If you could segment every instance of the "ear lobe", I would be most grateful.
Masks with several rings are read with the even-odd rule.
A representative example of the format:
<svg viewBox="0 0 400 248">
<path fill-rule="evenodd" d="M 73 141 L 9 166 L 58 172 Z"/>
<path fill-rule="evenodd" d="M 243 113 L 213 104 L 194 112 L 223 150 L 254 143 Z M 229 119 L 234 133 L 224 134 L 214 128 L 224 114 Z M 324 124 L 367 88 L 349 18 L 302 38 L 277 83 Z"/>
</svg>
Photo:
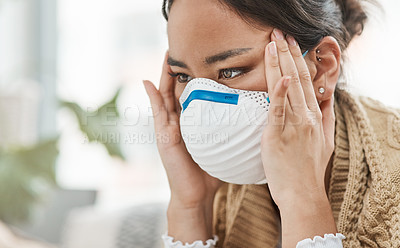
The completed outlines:
<svg viewBox="0 0 400 248">
<path fill-rule="evenodd" d="M 313 81 L 314 90 L 318 101 L 320 102 L 324 101 L 328 99 L 332 96 L 336 86 L 339 77 L 341 66 L 341 52 L 340 47 L 336 39 L 330 36 L 325 36 L 312 52 L 310 57 L 312 61 L 315 65 L 316 70 L 316 74 Z M 325 90 L 325 92 L 321 94 L 319 90 L 322 86 Z"/>
</svg>

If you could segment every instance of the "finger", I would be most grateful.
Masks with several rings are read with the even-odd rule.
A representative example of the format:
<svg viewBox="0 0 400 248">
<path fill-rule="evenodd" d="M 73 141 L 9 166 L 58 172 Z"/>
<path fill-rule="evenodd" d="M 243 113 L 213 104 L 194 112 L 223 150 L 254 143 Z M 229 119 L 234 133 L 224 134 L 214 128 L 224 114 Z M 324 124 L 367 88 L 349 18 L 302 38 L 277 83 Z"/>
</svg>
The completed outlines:
<svg viewBox="0 0 400 248">
<path fill-rule="evenodd" d="M 266 46 L 265 53 L 265 73 L 267 85 L 268 93 L 269 96 L 272 96 L 274 93 L 275 89 L 279 82 L 282 78 L 281 70 L 279 62 L 279 59 L 277 51 L 276 43 L 277 42 L 273 41 Z M 286 110 L 292 112 L 290 105 L 291 104 L 286 104 Z M 270 98 L 271 101 L 271 97 Z"/>
<path fill-rule="evenodd" d="M 334 97 L 332 96 L 327 100 L 322 102 L 320 106 L 322 115 L 322 122 L 324 133 L 326 140 L 332 144 L 333 144 L 334 140 L 335 124 L 334 101 Z"/>
<path fill-rule="evenodd" d="M 275 87 L 279 81 L 282 77 L 277 50 L 276 43 L 277 42 L 273 41 L 266 46 L 265 51 L 265 67 L 266 77 L 268 92 L 272 93 Z"/>
<path fill-rule="evenodd" d="M 146 92 L 149 97 L 151 104 L 153 114 L 155 121 L 155 128 L 157 129 L 161 126 L 159 125 L 164 125 L 168 123 L 168 116 L 164 103 L 163 99 L 160 93 L 156 88 L 153 83 L 147 80 L 144 80 L 143 82 Z"/>
<path fill-rule="evenodd" d="M 282 75 L 286 75 L 291 76 L 291 83 L 288 90 L 288 96 L 290 104 L 294 112 L 294 108 L 305 111 L 307 106 L 305 100 L 303 90 L 299 78 L 296 66 L 293 59 L 289 49 L 286 41 L 281 31 L 275 28 L 273 32 L 272 39 L 276 41 L 279 59 L 280 66 L 282 73 Z"/>
<path fill-rule="evenodd" d="M 292 36 L 288 35 L 287 37 L 287 41 L 298 72 L 299 77 L 302 87 L 307 105 L 310 110 L 314 111 L 318 109 L 318 103 L 315 95 L 309 70 L 299 46 L 295 39 Z"/>
<path fill-rule="evenodd" d="M 268 113 L 268 124 L 271 125 L 272 129 L 280 133 L 284 128 L 285 123 L 285 119 L 287 112 L 286 113 L 287 98 L 287 94 L 291 77 L 285 76 L 279 80 L 271 97 L 271 101 Z"/>
<path fill-rule="evenodd" d="M 175 91 L 175 88 L 174 79 L 168 74 L 172 72 L 170 67 L 167 62 L 168 58 L 168 52 L 166 52 L 163 65 L 162 73 L 160 81 L 160 86 L 159 91 L 162 97 L 163 97 L 164 103 L 168 113 L 173 113 L 176 111 L 176 107 L 175 102 L 176 101 L 174 89 Z"/>
</svg>

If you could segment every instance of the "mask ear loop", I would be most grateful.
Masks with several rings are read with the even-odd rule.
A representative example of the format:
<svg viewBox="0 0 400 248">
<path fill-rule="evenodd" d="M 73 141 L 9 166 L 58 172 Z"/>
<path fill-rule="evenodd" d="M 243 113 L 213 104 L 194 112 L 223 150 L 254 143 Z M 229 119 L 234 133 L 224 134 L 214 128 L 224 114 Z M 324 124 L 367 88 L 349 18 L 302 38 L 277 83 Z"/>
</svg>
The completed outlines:
<svg viewBox="0 0 400 248">
<path fill-rule="evenodd" d="M 306 56 L 309 51 L 308 49 L 307 51 L 302 54 L 303 58 Z M 270 102 L 269 95 L 266 100 L 267 100 L 268 104 L 270 104 Z"/>
</svg>

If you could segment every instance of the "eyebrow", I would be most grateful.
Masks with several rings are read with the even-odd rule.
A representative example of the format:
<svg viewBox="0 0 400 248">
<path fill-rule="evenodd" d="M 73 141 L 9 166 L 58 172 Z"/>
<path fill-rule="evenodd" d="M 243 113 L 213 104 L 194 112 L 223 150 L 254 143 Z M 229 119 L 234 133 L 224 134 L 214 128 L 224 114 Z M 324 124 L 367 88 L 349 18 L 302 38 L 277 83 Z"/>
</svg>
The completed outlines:
<svg viewBox="0 0 400 248">
<path fill-rule="evenodd" d="M 206 64 L 213 64 L 217 62 L 223 61 L 227 59 L 232 57 L 241 55 L 253 49 L 251 48 L 238 48 L 236 49 L 228 50 L 212 56 L 206 58 L 205 61 Z"/>
<path fill-rule="evenodd" d="M 169 64 L 167 65 L 180 67 L 188 69 L 188 66 L 183 62 L 176 60 L 169 56 L 168 57 L 167 62 Z"/>
<path fill-rule="evenodd" d="M 218 62 L 223 61 L 229 58 L 241 55 L 253 49 L 251 48 L 238 48 L 236 49 L 228 50 L 217 54 L 206 58 L 204 62 L 209 65 Z M 169 56 L 167 60 L 168 65 L 173 66 L 175 66 L 188 69 L 188 67 L 184 62 L 180 61 L 177 60 Z"/>
</svg>

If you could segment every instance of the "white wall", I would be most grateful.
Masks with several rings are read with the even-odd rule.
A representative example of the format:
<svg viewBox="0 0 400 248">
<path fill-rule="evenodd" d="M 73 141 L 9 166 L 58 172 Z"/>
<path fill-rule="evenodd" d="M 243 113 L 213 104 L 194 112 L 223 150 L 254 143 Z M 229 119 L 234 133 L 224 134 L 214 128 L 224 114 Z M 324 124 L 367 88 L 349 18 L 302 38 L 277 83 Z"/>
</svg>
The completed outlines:
<svg viewBox="0 0 400 248">
<path fill-rule="evenodd" d="M 365 29 L 364 33 L 350 45 L 348 55 L 350 59 L 349 70 L 351 74 L 349 85 L 351 90 L 356 93 L 369 96 L 379 100 L 386 104 L 400 108 L 400 78 L 398 74 L 400 70 L 400 62 L 399 64 L 400 50 L 398 45 L 400 38 L 400 17 L 399 13 L 400 9 L 400 2 L 396 0 L 379 0 L 385 8 L 386 13 L 382 16 L 375 8 L 371 18 Z"/>
</svg>

